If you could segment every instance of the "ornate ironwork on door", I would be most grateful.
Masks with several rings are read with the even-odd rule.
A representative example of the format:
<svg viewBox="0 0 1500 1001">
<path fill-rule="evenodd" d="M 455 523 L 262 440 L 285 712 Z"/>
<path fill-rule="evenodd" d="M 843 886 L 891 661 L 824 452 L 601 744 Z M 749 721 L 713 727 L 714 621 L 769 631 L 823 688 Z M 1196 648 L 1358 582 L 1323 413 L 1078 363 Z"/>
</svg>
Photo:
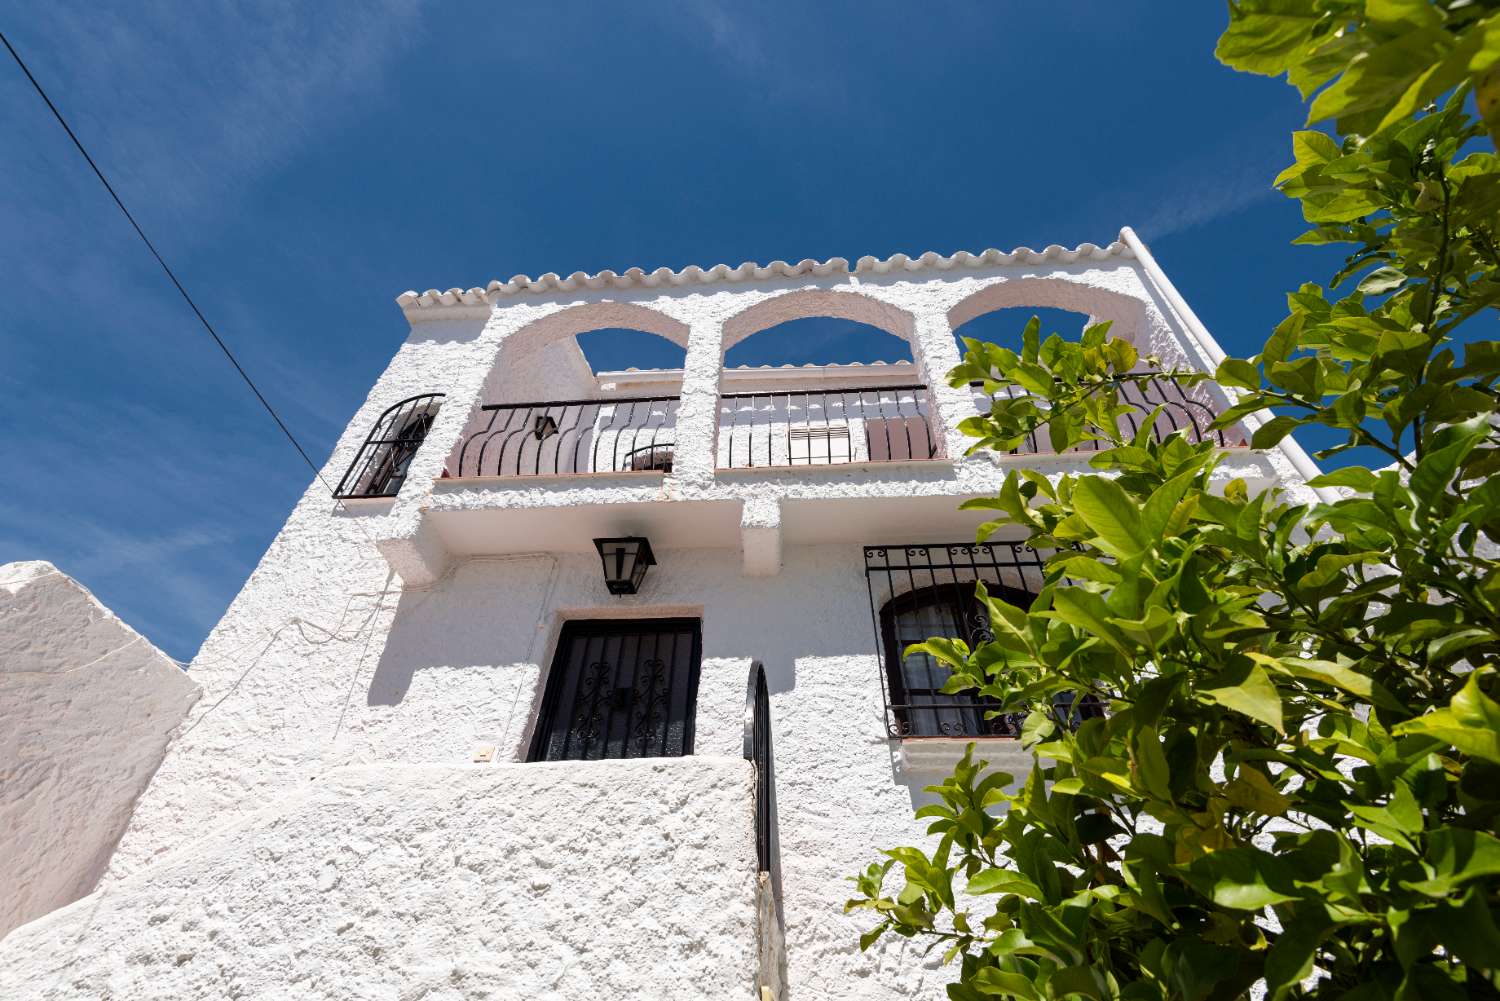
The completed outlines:
<svg viewBox="0 0 1500 1001">
<path fill-rule="evenodd" d="M 583 620 L 564 623 L 549 675 L 529 759 L 533 761 L 679 756 L 691 754 L 701 654 L 701 625 L 698 619 L 658 619 L 654 620 Z"/>
</svg>

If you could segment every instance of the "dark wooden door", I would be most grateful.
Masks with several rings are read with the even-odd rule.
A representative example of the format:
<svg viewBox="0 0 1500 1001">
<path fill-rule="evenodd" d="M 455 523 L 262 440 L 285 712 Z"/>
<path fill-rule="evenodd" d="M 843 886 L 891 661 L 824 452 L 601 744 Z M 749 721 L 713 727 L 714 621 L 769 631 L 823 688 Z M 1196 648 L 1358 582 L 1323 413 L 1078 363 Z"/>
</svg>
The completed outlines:
<svg viewBox="0 0 1500 1001">
<path fill-rule="evenodd" d="M 549 676 L 528 761 L 680 756 L 692 753 L 701 651 L 701 624 L 699 619 L 656 619 L 652 620 L 579 620 L 564 623 Z"/>
</svg>

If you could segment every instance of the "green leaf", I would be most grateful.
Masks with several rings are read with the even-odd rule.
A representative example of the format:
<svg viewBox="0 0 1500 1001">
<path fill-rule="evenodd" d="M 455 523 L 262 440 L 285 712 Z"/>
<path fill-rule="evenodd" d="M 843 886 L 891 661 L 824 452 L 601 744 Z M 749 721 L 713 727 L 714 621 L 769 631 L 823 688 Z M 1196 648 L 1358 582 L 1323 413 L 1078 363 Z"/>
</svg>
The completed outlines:
<svg viewBox="0 0 1500 1001">
<path fill-rule="evenodd" d="M 1292 801 L 1273 786 L 1264 774 L 1254 768 L 1240 767 L 1235 778 L 1224 786 L 1224 793 L 1229 802 L 1242 809 L 1270 816 L 1285 816 Z"/>
<path fill-rule="evenodd" d="M 984 995 L 1020 998 L 1024 1001 L 1041 1001 L 1042 997 L 1028 978 L 1020 974 L 1003 971 L 993 967 L 987 967 L 978 971 L 970 983 Z"/>
<path fill-rule="evenodd" d="M 1434 874 L 1431 878 L 1403 884 L 1416 891 L 1434 897 L 1446 897 L 1461 885 L 1476 879 L 1500 875 L 1500 840 L 1485 832 L 1452 827 L 1438 829 L 1428 833 L 1425 857 Z"/>
<path fill-rule="evenodd" d="M 1345 487 L 1367 493 L 1374 490 L 1379 478 L 1371 471 L 1362 467 L 1352 466 L 1340 469 L 1318 476 L 1308 482 L 1309 486 L 1318 487 Z"/>
<path fill-rule="evenodd" d="M 1419 734 L 1435 738 L 1451 745 L 1460 752 L 1500 764 L 1500 705 L 1489 698 L 1479 687 L 1479 677 L 1493 675 L 1493 671 L 1471 673 L 1459 693 L 1451 700 L 1450 705 L 1396 725 L 1393 732 L 1398 735 Z"/>
<path fill-rule="evenodd" d="M 1284 929 L 1267 955 L 1265 968 L 1266 990 L 1269 1001 L 1281 1001 L 1310 974 L 1315 956 L 1320 945 L 1333 926 L 1323 908 L 1314 905 L 1306 908 L 1284 925 Z"/>
<path fill-rule="evenodd" d="M 1251 447 L 1257 449 L 1269 449 L 1276 445 L 1292 431 L 1301 426 L 1304 422 L 1298 419 L 1285 415 L 1278 415 L 1272 417 L 1254 431 L 1251 441 Z"/>
<path fill-rule="evenodd" d="M 1242 847 L 1217 851 L 1195 861 L 1188 868 L 1186 877 L 1194 888 L 1220 906 L 1235 910 L 1258 911 L 1266 907 L 1296 900 L 1303 891 L 1297 890 L 1293 873 L 1287 864 L 1273 855 L 1254 848 Z"/>
<path fill-rule="evenodd" d="M 1407 280 L 1405 275 L 1395 268 L 1385 267 L 1370 273 L 1358 284 L 1358 292 L 1365 295 L 1380 295 L 1398 288 Z"/>
<path fill-rule="evenodd" d="M 1238 70 L 1272 76 L 1286 72 L 1301 60 L 1301 55 L 1322 17 L 1321 13 L 1305 4 L 1275 3 L 1263 5 L 1232 7 L 1230 24 L 1218 41 L 1214 54 L 1221 62 Z"/>
<path fill-rule="evenodd" d="M 1284 732 L 1282 701 L 1275 686 L 1264 669 L 1247 658 L 1239 658 L 1217 676 L 1207 686 L 1199 689 L 1199 696 L 1208 701 L 1221 705 L 1269 725 L 1280 732 Z"/>
<path fill-rule="evenodd" d="M 1128 558 L 1139 554 L 1147 547 L 1148 541 L 1143 530 L 1137 504 L 1115 481 L 1097 476 L 1079 477 L 1074 487 L 1073 498 L 1074 506 L 1089 528 L 1097 536 L 1100 548 L 1119 558 Z"/>
<path fill-rule="evenodd" d="M 1173 512 L 1197 476 L 1197 470 L 1191 469 L 1174 477 L 1154 490 L 1141 511 L 1140 530 L 1146 539 L 1161 540 Z"/>
<path fill-rule="evenodd" d="M 1226 358 L 1218 365 L 1215 378 L 1221 385 L 1237 387 L 1253 391 L 1261 387 L 1259 372 L 1253 364 L 1244 360 L 1232 358 Z"/>
<path fill-rule="evenodd" d="M 1133 651 L 1129 643 L 1116 627 L 1109 622 L 1113 615 L 1103 598 L 1097 594 L 1076 587 L 1058 588 L 1053 595 L 1053 616 L 1071 624 L 1089 634 L 1104 640 L 1126 657 L 1130 657 Z"/>
<path fill-rule="evenodd" d="M 969 893 L 977 895 L 996 893 L 1016 894 L 1033 899 L 1041 899 L 1041 893 L 1035 885 L 1020 874 L 1007 869 L 985 869 L 970 879 L 967 888 Z"/>
<path fill-rule="evenodd" d="M 1466 434 L 1460 435 L 1456 441 L 1427 453 L 1418 464 L 1410 479 L 1410 487 L 1418 497 L 1430 504 L 1445 492 L 1464 459 L 1489 433 L 1487 416 L 1474 419 L 1482 425 Z"/>
</svg>

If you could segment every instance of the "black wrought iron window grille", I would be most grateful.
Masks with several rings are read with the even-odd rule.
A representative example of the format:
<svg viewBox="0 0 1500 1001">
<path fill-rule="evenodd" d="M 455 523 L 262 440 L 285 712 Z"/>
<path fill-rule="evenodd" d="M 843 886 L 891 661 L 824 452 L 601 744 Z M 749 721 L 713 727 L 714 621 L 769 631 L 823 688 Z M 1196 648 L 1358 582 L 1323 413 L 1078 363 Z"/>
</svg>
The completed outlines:
<svg viewBox="0 0 1500 1001">
<path fill-rule="evenodd" d="M 1046 555 L 1023 543 L 962 543 L 919 546 L 865 546 L 864 556 L 870 606 L 879 657 L 887 734 L 894 738 L 943 737 L 1019 737 L 1024 711 L 991 716 L 999 707 L 995 701 L 976 692 L 943 693 L 942 688 L 952 675 L 948 668 L 923 653 L 905 654 L 907 646 L 935 637 L 962 638 L 972 649 L 993 639 L 988 612 L 976 598 L 975 584 L 982 581 L 989 592 L 1021 607 L 1028 607 L 1043 585 Z M 1085 718 L 1102 714 L 1103 706 L 1091 695 L 1075 706 L 1063 699 L 1054 707 L 1060 720 L 1075 726 Z"/>
<path fill-rule="evenodd" d="M 429 432 L 446 394 L 434 393 L 410 397 L 388 408 L 378 419 L 335 490 L 335 496 L 342 499 L 392 497 L 398 493 L 407 476 L 410 464 Z"/>
</svg>

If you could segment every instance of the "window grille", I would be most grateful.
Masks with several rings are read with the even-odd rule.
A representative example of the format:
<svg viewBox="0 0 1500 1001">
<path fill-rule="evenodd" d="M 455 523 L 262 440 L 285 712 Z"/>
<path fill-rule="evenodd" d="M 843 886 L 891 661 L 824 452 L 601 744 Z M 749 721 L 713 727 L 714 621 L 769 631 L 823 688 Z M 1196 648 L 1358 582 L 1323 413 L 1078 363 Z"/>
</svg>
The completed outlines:
<svg viewBox="0 0 1500 1001">
<path fill-rule="evenodd" d="M 947 668 L 923 654 L 904 655 L 906 646 L 934 637 L 962 637 L 972 648 L 991 639 L 988 614 L 975 597 L 975 583 L 982 580 L 991 593 L 1026 608 L 1043 584 L 1044 555 L 1022 542 L 912 546 L 865 546 L 864 557 L 871 612 L 879 654 L 887 733 L 893 737 L 1017 737 L 1023 716 L 1016 713 L 987 720 L 986 713 L 994 704 L 972 692 L 945 694 L 939 691 L 951 675 Z"/>
<path fill-rule="evenodd" d="M 394 497 L 406 478 L 410 463 L 428 434 L 446 394 L 436 393 L 408 398 L 387 409 L 379 418 L 335 490 L 337 498 Z"/>
</svg>

